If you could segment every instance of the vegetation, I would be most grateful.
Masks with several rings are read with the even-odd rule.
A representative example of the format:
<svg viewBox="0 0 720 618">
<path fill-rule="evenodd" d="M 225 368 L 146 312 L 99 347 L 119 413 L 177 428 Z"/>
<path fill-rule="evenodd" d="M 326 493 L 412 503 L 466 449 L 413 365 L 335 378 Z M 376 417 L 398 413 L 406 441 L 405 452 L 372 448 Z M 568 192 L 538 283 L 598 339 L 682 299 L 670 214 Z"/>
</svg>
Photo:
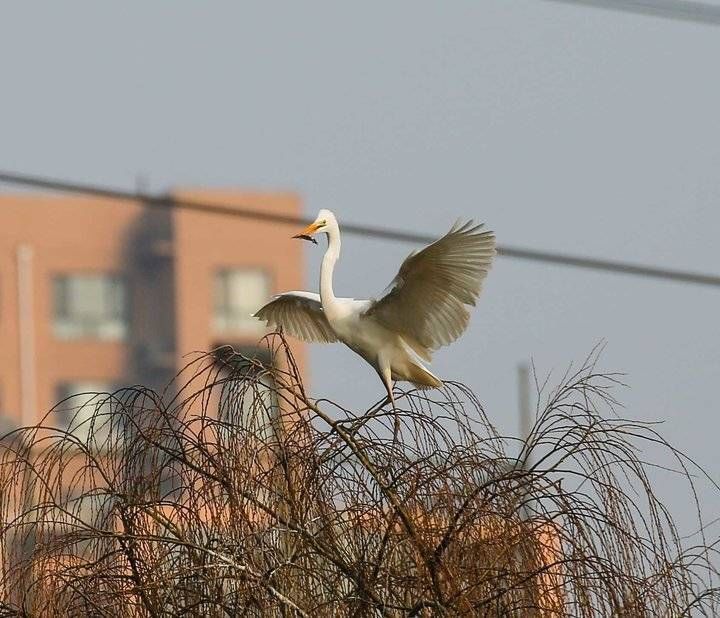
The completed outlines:
<svg viewBox="0 0 720 618">
<path fill-rule="evenodd" d="M 382 401 L 359 415 L 329 400 L 310 400 L 285 341 L 276 334 L 265 340 L 273 366 L 223 350 L 194 359 L 163 394 L 137 387 L 95 397 L 91 414 L 80 408 L 72 433 L 42 426 L 19 430 L 5 437 L 0 455 L 1 544 L 3 553 L 0 616 L 534 616 L 664 616 L 717 615 L 711 548 L 701 533 L 697 547 L 685 547 L 667 510 L 655 495 L 649 465 L 641 459 L 644 446 L 669 450 L 693 495 L 692 465 L 649 426 L 618 417 L 612 392 L 618 383 L 614 376 L 595 372 L 594 356 L 547 395 L 519 460 L 507 452 L 516 446 L 497 435 L 476 397 L 462 384 L 447 383 L 442 390 L 396 391 L 396 410 Z"/>
</svg>

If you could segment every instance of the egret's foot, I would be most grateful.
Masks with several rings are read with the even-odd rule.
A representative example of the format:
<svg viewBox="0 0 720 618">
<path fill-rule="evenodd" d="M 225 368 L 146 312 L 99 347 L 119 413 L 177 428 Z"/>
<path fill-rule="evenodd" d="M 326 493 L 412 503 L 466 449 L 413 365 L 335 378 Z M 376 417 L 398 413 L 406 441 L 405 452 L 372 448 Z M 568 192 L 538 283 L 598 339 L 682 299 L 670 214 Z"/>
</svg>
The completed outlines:
<svg viewBox="0 0 720 618">
<path fill-rule="evenodd" d="M 384 399 L 380 400 L 377 404 L 370 408 L 361 416 L 354 419 L 349 419 L 342 421 L 342 424 L 349 424 L 347 430 L 351 435 L 356 432 L 371 419 L 375 418 L 382 413 L 385 407 L 388 403 L 392 403 L 392 399 L 387 395 Z"/>
<path fill-rule="evenodd" d="M 396 407 L 394 397 L 391 395 L 389 395 L 386 402 L 391 405 L 392 413 L 394 418 L 393 439 L 393 443 L 397 443 L 400 434 L 401 424 L 401 419 L 397 408 Z"/>
<path fill-rule="evenodd" d="M 400 433 L 401 423 L 400 418 L 396 411 L 394 409 L 395 413 L 394 427 L 393 436 L 393 441 L 394 443 L 398 442 L 398 440 Z"/>
</svg>

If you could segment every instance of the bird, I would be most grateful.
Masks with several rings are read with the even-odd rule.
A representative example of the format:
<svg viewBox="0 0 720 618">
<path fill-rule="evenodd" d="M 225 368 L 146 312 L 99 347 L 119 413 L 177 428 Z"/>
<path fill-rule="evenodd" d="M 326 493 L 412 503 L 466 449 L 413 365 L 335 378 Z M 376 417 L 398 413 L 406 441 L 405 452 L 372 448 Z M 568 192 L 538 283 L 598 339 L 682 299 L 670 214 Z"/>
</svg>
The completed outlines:
<svg viewBox="0 0 720 618">
<path fill-rule="evenodd" d="M 395 408 L 394 381 L 408 381 L 419 389 L 438 388 L 444 384 L 424 363 L 430 363 L 434 351 L 455 341 L 467 328 L 470 316 L 469 307 L 474 306 L 496 253 L 494 233 L 471 220 L 463 223 L 459 219 L 445 235 L 405 259 L 395 277 L 378 299 L 341 298 L 335 295 L 333 284 L 334 268 L 340 257 L 341 243 L 340 229 L 335 213 L 323 208 L 315 220 L 293 238 L 308 240 L 317 244 L 315 236 L 325 234 L 327 247 L 321 263 L 319 293 L 304 291 L 289 291 L 277 295 L 253 315 L 271 328 L 277 328 L 305 342 L 326 343 L 342 342 L 374 368 L 386 389 L 388 399 Z"/>
</svg>

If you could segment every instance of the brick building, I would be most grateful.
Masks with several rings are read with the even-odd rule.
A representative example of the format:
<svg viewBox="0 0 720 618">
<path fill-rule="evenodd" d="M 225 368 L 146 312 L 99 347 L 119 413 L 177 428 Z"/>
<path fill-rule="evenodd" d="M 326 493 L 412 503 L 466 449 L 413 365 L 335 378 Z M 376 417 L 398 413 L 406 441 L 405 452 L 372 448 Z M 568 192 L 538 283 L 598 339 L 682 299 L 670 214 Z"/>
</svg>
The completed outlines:
<svg viewBox="0 0 720 618">
<path fill-rule="evenodd" d="M 302 247 L 283 226 L 201 211 L 153 208 L 139 202 L 91 197 L 20 194 L 0 196 L 0 433 L 13 426 L 34 424 L 60 399 L 77 392 L 104 391 L 128 384 L 163 387 L 185 363 L 184 356 L 194 351 L 206 351 L 226 343 L 247 351 L 266 331 L 249 315 L 278 290 L 302 289 Z M 206 203 L 255 209 L 266 212 L 300 215 L 300 199 L 293 194 L 198 190 L 173 193 L 174 197 Z M 60 409 L 50 421 L 62 425 L 68 421 Z M 304 349 L 296 344 L 295 351 L 302 365 Z"/>
</svg>

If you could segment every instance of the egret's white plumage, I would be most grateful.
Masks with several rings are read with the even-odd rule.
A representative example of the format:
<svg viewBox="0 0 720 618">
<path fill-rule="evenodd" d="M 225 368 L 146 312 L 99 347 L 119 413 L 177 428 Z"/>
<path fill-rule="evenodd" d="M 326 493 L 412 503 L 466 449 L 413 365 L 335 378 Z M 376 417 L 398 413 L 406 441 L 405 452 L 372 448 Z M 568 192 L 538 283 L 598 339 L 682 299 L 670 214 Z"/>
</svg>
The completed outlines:
<svg viewBox="0 0 720 618">
<path fill-rule="evenodd" d="M 340 254 L 340 231 L 334 213 L 321 209 L 316 221 L 296 237 L 309 238 L 316 233 L 326 233 L 328 246 L 321 265 L 320 294 L 301 291 L 286 292 L 277 296 L 254 315 L 269 325 L 282 327 L 285 332 L 307 342 L 343 342 L 376 369 L 387 389 L 392 401 L 392 380 L 407 380 L 422 388 L 442 386 L 442 382 L 426 368 L 422 361 L 430 361 L 433 351 L 456 340 L 467 327 L 469 319 L 468 306 L 474 305 L 495 253 L 495 235 L 472 222 L 454 225 L 447 234 L 423 249 L 408 256 L 383 296 L 376 300 L 360 300 L 336 297 L 333 290 L 333 271 Z"/>
</svg>

